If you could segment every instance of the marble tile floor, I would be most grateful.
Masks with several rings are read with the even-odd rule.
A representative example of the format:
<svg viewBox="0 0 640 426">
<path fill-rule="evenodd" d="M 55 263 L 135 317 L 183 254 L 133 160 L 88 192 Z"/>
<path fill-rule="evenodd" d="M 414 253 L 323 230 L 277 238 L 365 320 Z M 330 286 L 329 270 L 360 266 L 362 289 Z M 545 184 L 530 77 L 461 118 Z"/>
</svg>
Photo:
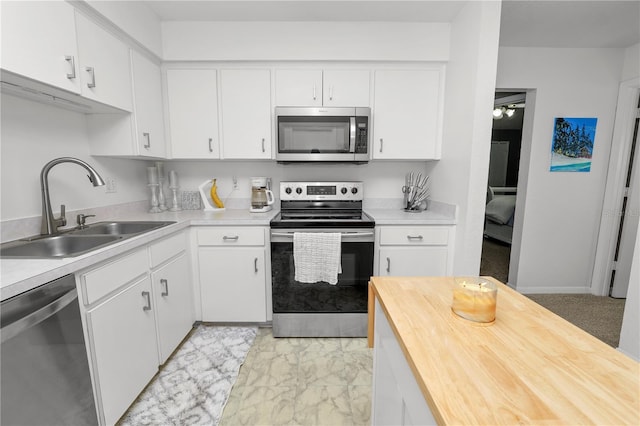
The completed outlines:
<svg viewBox="0 0 640 426">
<path fill-rule="evenodd" d="M 257 337 L 242 366 L 223 413 L 220 426 L 241 425 L 368 425 L 370 421 L 370 409 L 373 359 L 372 350 L 367 348 L 367 338 L 273 338 L 270 328 L 260 328 Z"/>
</svg>

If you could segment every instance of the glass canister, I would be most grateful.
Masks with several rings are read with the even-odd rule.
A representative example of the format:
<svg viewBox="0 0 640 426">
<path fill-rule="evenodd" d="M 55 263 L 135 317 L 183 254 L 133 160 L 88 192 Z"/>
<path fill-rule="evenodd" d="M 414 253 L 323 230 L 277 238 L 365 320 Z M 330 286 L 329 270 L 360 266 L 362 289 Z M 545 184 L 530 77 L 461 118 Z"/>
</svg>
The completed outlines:
<svg viewBox="0 0 640 426">
<path fill-rule="evenodd" d="M 455 283 L 453 291 L 452 311 L 459 316 L 468 320 L 480 323 L 494 323 L 496 315 L 497 287 L 493 282 L 477 277 L 461 277 L 455 279 Z"/>
</svg>

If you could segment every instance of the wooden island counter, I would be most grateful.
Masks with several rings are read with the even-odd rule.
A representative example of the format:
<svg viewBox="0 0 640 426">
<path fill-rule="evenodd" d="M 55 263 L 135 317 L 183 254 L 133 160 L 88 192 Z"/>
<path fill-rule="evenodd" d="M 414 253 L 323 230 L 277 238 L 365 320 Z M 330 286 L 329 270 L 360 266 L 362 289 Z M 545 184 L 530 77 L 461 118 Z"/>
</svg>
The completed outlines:
<svg viewBox="0 0 640 426">
<path fill-rule="evenodd" d="M 519 424 L 572 425 L 577 424 L 640 425 L 640 368 L 637 362 L 496 280 L 486 277 L 498 286 L 496 321 L 490 325 L 481 325 L 459 317 L 451 311 L 454 277 L 372 277 L 369 288 L 370 310 L 369 339 L 374 348 L 374 380 L 372 398 L 372 424 L 508 425 Z"/>
</svg>

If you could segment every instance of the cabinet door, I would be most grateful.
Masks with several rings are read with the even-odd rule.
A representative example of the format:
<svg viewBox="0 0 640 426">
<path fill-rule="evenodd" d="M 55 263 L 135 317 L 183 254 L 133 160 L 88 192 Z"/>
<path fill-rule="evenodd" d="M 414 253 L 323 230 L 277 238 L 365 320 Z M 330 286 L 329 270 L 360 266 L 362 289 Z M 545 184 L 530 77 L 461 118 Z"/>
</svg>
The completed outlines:
<svg viewBox="0 0 640 426">
<path fill-rule="evenodd" d="M 131 112 L 133 108 L 129 48 L 120 40 L 92 22 L 80 13 L 76 11 L 76 22 L 78 45 L 79 65 L 79 73 L 81 84 L 81 92 L 83 96 Z"/>
<path fill-rule="evenodd" d="M 370 78 L 368 70 L 325 70 L 323 73 L 323 106 L 348 107 L 369 107 L 370 91 Z"/>
<path fill-rule="evenodd" d="M 142 156 L 161 157 L 166 157 L 162 103 L 162 91 L 161 74 L 159 66 L 132 49 L 131 54 L 134 88 L 134 103 L 135 125 L 136 129 L 135 138 L 138 154 Z"/>
<path fill-rule="evenodd" d="M 115 424 L 158 370 L 155 321 L 152 305 L 150 280 L 148 276 L 88 312 L 87 318 L 97 381 L 105 424 Z"/>
<path fill-rule="evenodd" d="M 152 273 L 152 281 L 156 310 L 159 345 L 160 364 L 164 364 L 170 355 L 189 332 L 194 322 L 192 304 L 192 297 L 188 258 L 184 254 Z"/>
<path fill-rule="evenodd" d="M 443 276 L 447 275 L 447 262 L 448 250 L 446 246 L 428 246 L 424 247 L 381 247 L 379 251 L 379 276 Z"/>
<path fill-rule="evenodd" d="M 226 247 L 199 247 L 199 270 L 203 321 L 226 322 L 266 322 L 266 294 L 265 253 L 263 247 L 230 248 Z"/>
<path fill-rule="evenodd" d="M 226 159 L 271 159 L 271 118 L 272 114 L 270 74 L 270 70 L 221 70 L 222 141 L 223 153 L 222 157 Z"/>
<path fill-rule="evenodd" d="M 171 152 L 173 158 L 198 159 L 219 159 L 218 112 L 216 70 L 204 69 L 168 69 L 166 75 L 167 86 Z"/>
<path fill-rule="evenodd" d="M 275 94 L 277 106 L 322 106 L 322 70 L 275 70 Z"/>
<path fill-rule="evenodd" d="M 439 159 L 442 134 L 443 68 L 435 69 L 407 70 L 376 70 L 375 75 L 374 91 L 373 146 L 373 159 Z"/>
<path fill-rule="evenodd" d="M 80 93 L 78 70 L 78 58 L 76 40 L 74 9 L 70 4 L 60 1 L 50 2 L 6 1 L 1 4 L 2 50 L 1 68 L 75 93 Z"/>
</svg>

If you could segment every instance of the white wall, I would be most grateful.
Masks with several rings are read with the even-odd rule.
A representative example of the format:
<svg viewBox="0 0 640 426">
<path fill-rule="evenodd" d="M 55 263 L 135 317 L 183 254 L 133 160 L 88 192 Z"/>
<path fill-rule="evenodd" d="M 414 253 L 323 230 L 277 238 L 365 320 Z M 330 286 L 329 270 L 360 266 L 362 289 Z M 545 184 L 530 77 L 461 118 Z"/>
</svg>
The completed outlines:
<svg viewBox="0 0 640 426">
<path fill-rule="evenodd" d="M 626 300 L 622 326 L 618 348 L 623 352 L 640 361 L 640 279 L 640 231 L 636 236 L 636 242 L 634 251 L 635 255 L 633 260 L 627 296 Z"/>
<path fill-rule="evenodd" d="M 61 204 L 65 204 L 68 211 L 139 201 L 147 198 L 147 188 L 143 185 L 145 177 L 142 161 L 90 157 L 85 119 L 83 114 L 3 94 L 1 100 L 1 198 L 0 217 L 2 221 L 41 215 L 40 173 L 44 165 L 54 158 L 66 156 L 75 157 L 86 161 L 96 169 L 103 178 L 116 178 L 117 193 L 106 193 L 105 187 L 92 187 L 83 168 L 73 164 L 59 164 L 50 170 L 49 179 L 52 206 L 57 213 Z"/>
<path fill-rule="evenodd" d="M 624 60 L 622 73 L 621 77 L 621 81 L 625 81 L 639 76 L 640 60 L 640 43 L 635 45 L 627 48 L 624 53 Z"/>
<path fill-rule="evenodd" d="M 444 128 L 441 160 L 433 166 L 432 176 L 434 183 L 432 193 L 434 199 L 457 205 L 459 209 L 455 246 L 454 275 L 477 275 L 479 271 L 484 219 L 484 211 L 491 139 L 492 115 L 497 55 L 501 4 L 497 2 L 469 2 L 452 23 L 451 48 L 451 57 L 447 67 Z"/>
<path fill-rule="evenodd" d="M 519 187 L 526 186 L 526 207 L 522 217 L 515 218 L 522 228 L 519 262 L 515 279 L 510 283 L 522 292 L 564 292 L 589 293 L 605 187 L 617 97 L 624 56 L 624 49 L 566 49 L 501 47 L 499 53 L 497 80 L 496 87 L 502 89 L 536 89 L 536 98 L 533 114 L 529 167 L 525 175 L 520 174 Z M 598 117 L 591 170 L 589 173 L 549 172 L 554 117 Z"/>
<path fill-rule="evenodd" d="M 449 23 L 341 22 L 170 22 L 162 22 L 163 44 L 163 59 L 167 61 L 206 60 L 230 61 L 237 60 L 335 60 L 352 61 L 367 60 L 446 61 L 448 57 L 449 35 Z"/>
</svg>

